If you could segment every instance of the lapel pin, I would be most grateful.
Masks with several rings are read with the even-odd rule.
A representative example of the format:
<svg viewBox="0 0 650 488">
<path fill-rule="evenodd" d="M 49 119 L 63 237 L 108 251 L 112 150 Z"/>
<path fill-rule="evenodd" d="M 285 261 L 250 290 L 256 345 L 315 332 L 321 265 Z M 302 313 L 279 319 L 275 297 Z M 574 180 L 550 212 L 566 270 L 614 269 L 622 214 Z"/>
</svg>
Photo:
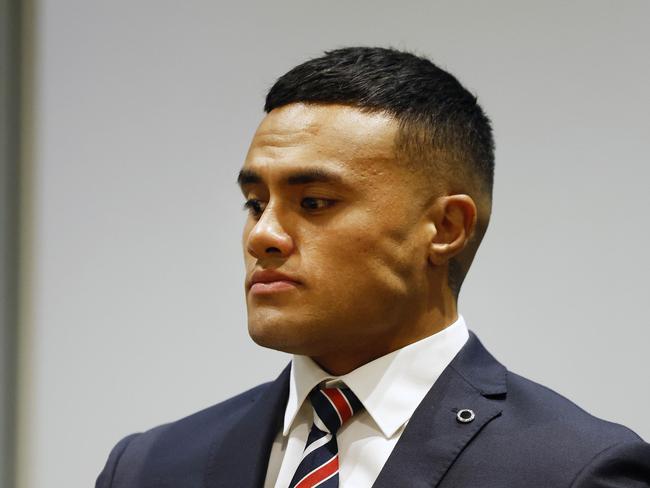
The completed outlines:
<svg viewBox="0 0 650 488">
<path fill-rule="evenodd" d="M 470 409 L 462 409 L 457 412 L 457 413 L 456 417 L 459 423 L 469 423 L 473 421 L 475 417 L 475 413 Z"/>
</svg>

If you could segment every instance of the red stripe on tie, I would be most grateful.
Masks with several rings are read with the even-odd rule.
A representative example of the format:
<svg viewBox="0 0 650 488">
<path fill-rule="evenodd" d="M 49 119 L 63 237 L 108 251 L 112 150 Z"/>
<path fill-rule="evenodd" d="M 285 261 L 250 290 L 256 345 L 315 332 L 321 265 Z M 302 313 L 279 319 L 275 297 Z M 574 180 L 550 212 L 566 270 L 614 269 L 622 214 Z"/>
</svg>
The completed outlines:
<svg viewBox="0 0 650 488">
<path fill-rule="evenodd" d="M 296 484 L 294 488 L 311 488 L 316 486 L 338 472 L 339 467 L 338 458 L 338 454 L 337 454 L 324 464 L 311 472 Z"/>
<path fill-rule="evenodd" d="M 348 402 L 341 392 L 336 388 L 329 388 L 322 390 L 328 397 L 332 402 L 338 412 L 340 417 L 342 421 L 342 425 L 354 414 Z"/>
</svg>

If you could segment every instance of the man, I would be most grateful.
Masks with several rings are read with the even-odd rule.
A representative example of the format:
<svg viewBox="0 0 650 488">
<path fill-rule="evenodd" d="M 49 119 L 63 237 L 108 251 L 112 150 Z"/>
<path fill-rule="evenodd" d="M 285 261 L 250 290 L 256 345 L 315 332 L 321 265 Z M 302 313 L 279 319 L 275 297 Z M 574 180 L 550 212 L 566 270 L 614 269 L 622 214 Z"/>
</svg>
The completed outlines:
<svg viewBox="0 0 650 488">
<path fill-rule="evenodd" d="M 266 114 L 255 134 L 238 180 L 249 212 L 243 235 L 249 332 L 257 344 L 294 354 L 291 364 L 275 380 L 181 420 L 124 438 L 112 451 L 96 487 L 443 487 L 650 487 L 650 446 L 628 429 L 592 417 L 560 395 L 508 371 L 487 352 L 456 311 L 459 290 L 489 223 L 494 162 L 491 124 L 475 100 L 454 77 L 422 58 L 395 50 L 375 48 L 346 48 L 326 53 L 291 70 L 277 81 L 266 97 Z"/>
</svg>

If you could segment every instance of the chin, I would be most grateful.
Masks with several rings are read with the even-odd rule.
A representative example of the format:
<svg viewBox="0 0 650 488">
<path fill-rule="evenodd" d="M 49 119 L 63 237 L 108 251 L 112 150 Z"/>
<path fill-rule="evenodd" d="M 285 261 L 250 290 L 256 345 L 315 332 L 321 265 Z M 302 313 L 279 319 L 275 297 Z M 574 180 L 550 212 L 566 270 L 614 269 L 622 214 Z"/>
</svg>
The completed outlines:
<svg viewBox="0 0 650 488">
<path fill-rule="evenodd" d="M 287 333 L 286 329 L 286 325 L 275 324 L 270 321 L 253 321 L 249 320 L 248 329 L 249 335 L 255 343 L 263 347 L 289 353 L 294 353 L 295 348 L 290 337 L 295 334 Z"/>
<path fill-rule="evenodd" d="M 248 324 L 248 331 L 250 336 L 255 343 L 263 347 L 291 354 L 311 355 L 312 351 L 309 345 L 312 341 L 310 335 L 304 328 L 291 323 L 285 319 L 280 321 L 270 320 L 267 318 L 260 320 L 249 319 Z"/>
</svg>

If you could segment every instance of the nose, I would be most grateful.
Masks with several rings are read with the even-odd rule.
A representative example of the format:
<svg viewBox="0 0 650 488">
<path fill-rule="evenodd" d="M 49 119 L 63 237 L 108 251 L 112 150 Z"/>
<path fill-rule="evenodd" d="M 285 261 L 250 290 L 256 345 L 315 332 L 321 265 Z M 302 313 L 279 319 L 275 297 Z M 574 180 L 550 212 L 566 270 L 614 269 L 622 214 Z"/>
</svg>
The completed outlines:
<svg viewBox="0 0 650 488">
<path fill-rule="evenodd" d="M 293 252 L 294 246 L 293 240 L 280 223 L 278 212 L 270 203 L 264 210 L 247 237 L 247 252 L 259 260 L 265 257 L 284 257 L 288 256 Z"/>
</svg>

